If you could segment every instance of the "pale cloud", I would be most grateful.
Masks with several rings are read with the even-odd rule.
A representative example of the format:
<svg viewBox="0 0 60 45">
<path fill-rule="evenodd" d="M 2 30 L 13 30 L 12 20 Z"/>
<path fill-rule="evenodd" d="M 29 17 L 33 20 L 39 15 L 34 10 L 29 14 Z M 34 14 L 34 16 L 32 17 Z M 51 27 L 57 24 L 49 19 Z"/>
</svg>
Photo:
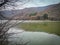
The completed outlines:
<svg viewBox="0 0 60 45">
<path fill-rule="evenodd" d="M 10 9 L 14 9 L 12 8 L 16 9 L 20 9 L 32 7 L 40 7 L 49 5 L 53 4 L 58 3 L 60 2 L 60 0 L 30 0 L 30 1 L 23 5 L 22 4 L 22 3 L 18 1 L 16 2 L 15 3 L 16 6 L 14 7 L 11 6 L 6 8 Z"/>
<path fill-rule="evenodd" d="M 29 7 L 41 7 L 41 6 L 47 6 L 47 5 L 55 4 L 55 3 L 59 3 L 60 2 L 60 0 L 30 0 L 31 1 L 25 4 L 22 7 L 20 6 L 20 8 L 29 8 Z M 19 2 L 16 3 L 19 5 L 20 3 Z M 19 6 L 18 7 L 19 7 Z"/>
</svg>

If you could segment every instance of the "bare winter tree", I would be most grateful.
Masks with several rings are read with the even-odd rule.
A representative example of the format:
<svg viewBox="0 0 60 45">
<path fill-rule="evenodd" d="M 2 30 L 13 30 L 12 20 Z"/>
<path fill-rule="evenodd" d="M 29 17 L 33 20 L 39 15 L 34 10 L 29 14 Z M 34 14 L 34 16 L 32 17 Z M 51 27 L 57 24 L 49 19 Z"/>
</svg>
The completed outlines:
<svg viewBox="0 0 60 45">
<path fill-rule="evenodd" d="M 7 19 L 9 20 L 2 20 L 0 18 L 0 45 L 7 45 L 8 44 L 8 40 L 6 39 L 12 34 L 7 33 L 11 27 L 14 27 L 17 23 L 18 25 L 17 19 L 16 22 L 13 23 L 12 20 Z M 0 0 L 0 8 L 3 7 L 6 7 L 7 5 L 12 6 L 16 6 L 15 2 L 19 1 L 18 0 Z M 20 4 L 21 2 L 21 6 L 28 2 L 30 0 L 19 0 Z M 0 13 L 0 17 L 4 18 L 5 19 L 6 19 L 6 17 Z M 12 19 L 16 16 L 12 16 L 11 19 Z M 26 42 L 25 45 L 27 44 Z M 4 8 L 2 8 L 2 9 L 3 9 Z"/>
<path fill-rule="evenodd" d="M 24 5 L 29 2 L 30 0 L 0 0 L 0 10 L 6 9 L 7 7 L 10 7 L 11 8 L 12 7 L 13 9 L 18 6 L 22 7 Z M 0 16 L 1 18 L 9 19 L 9 18 L 6 17 L 7 17 L 1 14 L 1 11 L 0 11 Z M 19 5 L 16 3 L 19 2 Z M 15 17 L 15 16 L 14 16 Z M 10 19 L 11 19 L 11 18 Z"/>
<path fill-rule="evenodd" d="M 11 20 L 7 21 L 9 20 L 0 20 L 0 45 L 5 45 L 6 44 L 7 45 L 8 41 L 7 38 L 12 34 L 7 33 L 10 28 L 15 26 L 17 23 L 18 22 L 12 23 L 12 21 Z"/>
</svg>

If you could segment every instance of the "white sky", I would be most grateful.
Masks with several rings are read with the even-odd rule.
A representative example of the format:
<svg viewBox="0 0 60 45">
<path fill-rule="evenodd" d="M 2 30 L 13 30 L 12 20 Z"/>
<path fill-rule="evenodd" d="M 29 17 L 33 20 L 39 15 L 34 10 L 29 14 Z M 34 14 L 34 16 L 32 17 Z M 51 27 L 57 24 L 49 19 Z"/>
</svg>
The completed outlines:
<svg viewBox="0 0 60 45">
<path fill-rule="evenodd" d="M 18 6 L 14 7 L 14 9 L 20 9 L 32 7 L 38 7 L 47 6 L 53 4 L 60 3 L 60 0 L 30 0 L 30 1 L 22 6 L 19 4 L 21 4 L 18 0 L 15 4 Z M 12 9 L 11 5 L 10 7 L 7 7 L 7 9 Z"/>
</svg>

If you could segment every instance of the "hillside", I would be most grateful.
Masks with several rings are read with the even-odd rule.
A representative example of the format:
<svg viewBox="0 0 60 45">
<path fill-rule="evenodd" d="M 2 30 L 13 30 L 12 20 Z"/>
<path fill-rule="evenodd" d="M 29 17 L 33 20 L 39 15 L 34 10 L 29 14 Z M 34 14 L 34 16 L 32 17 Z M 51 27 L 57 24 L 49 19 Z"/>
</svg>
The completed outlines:
<svg viewBox="0 0 60 45">
<path fill-rule="evenodd" d="M 60 3 L 57 4 L 53 4 L 53 5 L 45 6 L 45 7 L 31 7 L 31 8 L 26 8 L 21 10 L 10 10 L 10 11 L 9 10 L 1 11 L 2 12 L 2 15 L 6 16 L 7 17 L 11 18 L 13 15 L 15 15 L 15 18 L 14 19 L 27 19 L 28 20 L 28 19 L 36 19 L 37 18 L 37 16 L 43 16 L 44 14 L 48 14 L 48 16 L 49 18 L 52 18 L 56 20 L 60 20 Z M 31 15 L 31 14 L 36 13 L 35 15 Z M 31 15 L 31 16 L 30 16 Z"/>
</svg>

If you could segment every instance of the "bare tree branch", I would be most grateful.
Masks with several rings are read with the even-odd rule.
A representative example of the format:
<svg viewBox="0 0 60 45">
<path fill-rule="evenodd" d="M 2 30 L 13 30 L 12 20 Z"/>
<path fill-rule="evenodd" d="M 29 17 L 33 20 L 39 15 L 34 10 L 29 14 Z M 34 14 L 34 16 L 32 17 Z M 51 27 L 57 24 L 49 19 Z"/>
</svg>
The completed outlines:
<svg viewBox="0 0 60 45">
<path fill-rule="evenodd" d="M 0 7 L 7 3 L 8 1 L 9 0 L 4 0 L 4 2 L 0 4 Z"/>
<path fill-rule="evenodd" d="M 3 15 L 0 14 L 0 16 L 4 18 L 4 19 L 8 19 L 6 22 L 1 22 L 5 20 L 1 20 L 0 25 L 0 45 L 5 45 L 6 42 L 6 45 L 7 45 L 8 39 L 8 37 L 12 35 L 13 34 L 15 33 L 10 34 L 6 32 L 10 31 L 8 30 L 11 28 L 17 25 L 18 24 L 18 20 L 15 21 L 17 22 L 12 23 L 14 22 L 10 22 L 14 19 L 15 16 L 13 16 L 9 19 L 7 18 Z M 13 0 L 4 0 L 2 1 L 4 2 L 0 3 L 0 7 L 1 7 L 6 4 L 8 3 L 12 4 L 10 3 L 14 3 Z M 22 2 L 21 6 L 29 2 L 29 0 L 27 2 L 24 0 L 20 0 L 21 4 Z M 16 1 L 18 0 L 14 0 Z M 25 44 L 27 44 L 26 42 Z M 23 21 L 22 20 L 22 22 L 23 22 Z"/>
</svg>

